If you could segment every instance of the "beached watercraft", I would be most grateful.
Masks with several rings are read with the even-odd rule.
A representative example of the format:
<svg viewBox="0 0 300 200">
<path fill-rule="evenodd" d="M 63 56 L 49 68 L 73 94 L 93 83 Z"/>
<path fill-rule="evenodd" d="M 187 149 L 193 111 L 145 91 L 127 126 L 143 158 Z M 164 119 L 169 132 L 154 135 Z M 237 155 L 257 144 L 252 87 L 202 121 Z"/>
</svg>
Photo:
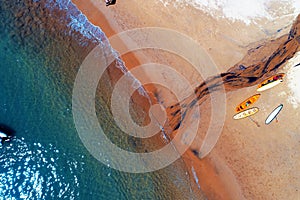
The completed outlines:
<svg viewBox="0 0 300 200">
<path fill-rule="evenodd" d="M 15 131 L 11 128 L 6 125 L 2 124 L 0 124 L 0 142 L 3 143 L 3 142 L 8 140 L 14 135 Z"/>
<path fill-rule="evenodd" d="M 9 136 L 5 133 L 1 131 L 0 132 L 0 141 L 1 143 L 6 140 L 9 139 Z"/>
<path fill-rule="evenodd" d="M 259 108 L 255 107 L 251 108 L 245 110 L 238 113 L 233 116 L 233 119 L 241 119 L 252 116 L 252 115 L 256 114 L 259 110 Z"/>
<path fill-rule="evenodd" d="M 1 140 L 3 138 L 5 138 L 9 136 L 3 132 L 0 131 L 0 136 Z"/>
<path fill-rule="evenodd" d="M 277 74 L 271 77 L 270 77 L 259 84 L 257 90 L 258 91 L 260 92 L 271 88 L 277 85 L 282 82 L 285 75 L 284 73 L 279 73 L 281 74 Z"/>
<path fill-rule="evenodd" d="M 241 103 L 236 107 L 236 112 L 240 112 L 246 109 L 251 105 L 252 105 L 257 101 L 261 94 L 256 94 L 248 98 Z"/>
<path fill-rule="evenodd" d="M 276 119 L 279 113 L 282 109 L 283 108 L 283 104 L 281 104 L 273 110 L 266 119 L 265 121 L 265 125 L 266 123 L 267 125 L 271 123 L 274 119 Z"/>
</svg>

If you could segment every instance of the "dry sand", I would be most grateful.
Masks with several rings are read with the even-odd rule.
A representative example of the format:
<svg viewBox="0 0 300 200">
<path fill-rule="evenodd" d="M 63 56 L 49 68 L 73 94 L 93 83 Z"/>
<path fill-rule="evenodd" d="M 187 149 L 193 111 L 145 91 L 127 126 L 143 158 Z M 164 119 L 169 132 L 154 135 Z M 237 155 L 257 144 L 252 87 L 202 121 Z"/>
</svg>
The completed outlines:
<svg viewBox="0 0 300 200">
<path fill-rule="evenodd" d="M 295 199 L 300 198 L 300 174 L 299 154 L 300 132 L 298 122 L 299 108 L 294 108 L 287 97 L 292 92 L 287 89 L 287 83 L 285 82 L 274 89 L 264 92 L 256 105 L 262 110 L 252 118 L 260 124 L 260 129 L 248 119 L 236 121 L 232 119 L 235 106 L 247 97 L 255 94 L 255 86 L 238 90 L 227 94 L 227 109 L 225 125 L 221 136 L 215 148 L 206 158 L 201 160 L 189 150 L 183 156 L 188 164 L 190 174 L 194 181 L 193 188 L 196 192 L 199 185 L 209 199 Z M 126 0 L 118 1 L 115 6 L 105 7 L 104 1 L 89 0 L 91 1 L 72 0 L 94 25 L 99 25 L 108 37 L 122 31 L 134 28 L 151 26 L 167 28 L 181 32 L 198 41 L 214 60 L 220 71 L 224 72 L 243 58 L 249 48 L 253 47 L 263 40 L 278 37 L 276 31 L 271 35 L 266 35 L 264 31 L 254 26 L 246 26 L 240 23 L 231 23 L 225 19 L 218 21 L 203 13 L 191 7 L 183 7 L 179 9 L 171 6 L 166 8 L 158 1 L 150 1 Z M 122 57 L 126 65 L 130 69 L 146 61 L 158 62 L 169 65 L 180 71 L 187 64 L 182 59 L 157 51 L 145 51 L 127 54 Z M 280 115 L 279 122 L 268 126 L 264 125 L 264 120 L 267 114 L 280 103 L 285 103 L 284 109 Z M 175 101 L 172 95 L 160 88 L 149 86 L 145 88 L 152 94 L 158 93 L 165 107 L 172 105 Z M 201 129 L 198 134 L 203 135 L 210 121 L 210 116 L 201 118 Z M 196 86 L 202 81 L 199 76 L 193 77 L 192 71 L 189 75 L 191 85 Z M 210 108 L 209 100 L 201 105 L 201 116 L 205 116 Z M 197 141 L 193 143 L 192 148 L 199 148 Z M 290 26 L 280 33 L 286 33 Z M 281 70 L 286 72 L 290 69 L 285 68 Z"/>
</svg>

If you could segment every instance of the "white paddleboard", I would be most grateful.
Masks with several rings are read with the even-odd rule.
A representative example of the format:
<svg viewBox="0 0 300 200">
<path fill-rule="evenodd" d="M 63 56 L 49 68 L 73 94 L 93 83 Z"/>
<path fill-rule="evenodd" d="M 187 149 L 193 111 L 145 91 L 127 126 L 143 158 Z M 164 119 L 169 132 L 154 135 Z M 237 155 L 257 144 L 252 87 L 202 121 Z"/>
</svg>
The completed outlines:
<svg viewBox="0 0 300 200">
<path fill-rule="evenodd" d="M 267 125 L 271 123 L 277 116 L 282 109 L 283 108 L 283 104 L 281 104 L 273 110 L 266 119 L 265 121 L 265 125 L 266 123 Z"/>
</svg>

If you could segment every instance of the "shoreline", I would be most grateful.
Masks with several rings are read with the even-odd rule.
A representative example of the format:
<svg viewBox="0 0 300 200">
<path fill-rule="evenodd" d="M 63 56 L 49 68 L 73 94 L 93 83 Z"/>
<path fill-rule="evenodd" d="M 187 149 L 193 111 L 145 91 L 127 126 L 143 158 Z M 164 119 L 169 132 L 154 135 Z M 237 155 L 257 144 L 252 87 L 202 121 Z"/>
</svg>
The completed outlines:
<svg viewBox="0 0 300 200">
<path fill-rule="evenodd" d="M 114 61 L 109 67 L 99 82 L 95 98 L 101 120 L 110 130 L 108 135 L 123 148 L 132 147 L 134 151 L 146 153 L 166 145 L 175 134 L 180 136 L 172 141 L 173 145 L 184 145 L 194 130 L 176 131 L 175 127 L 187 127 L 193 125 L 192 121 L 199 120 L 199 127 L 190 149 L 183 154 L 181 158 L 168 167 L 148 174 L 128 174 L 106 168 L 102 171 L 98 161 L 92 158 L 101 173 L 110 177 L 109 182 L 103 181 L 97 170 L 87 167 L 92 165 L 86 164 L 87 168 L 97 172 L 94 176 L 100 184 L 92 188 L 93 194 L 84 192 L 84 187 L 76 187 L 75 190 L 83 191 L 82 196 L 102 195 L 119 185 L 121 190 L 115 193 L 120 197 L 127 194 L 137 198 L 162 197 L 166 199 L 235 199 L 286 199 L 286 197 L 293 199 L 300 197 L 299 173 L 300 161 L 299 136 L 300 128 L 297 121 L 300 111 L 295 105 L 291 97 L 295 97 L 295 88 L 299 88 L 298 76 L 299 72 L 295 66 L 299 61 L 299 54 L 293 54 L 300 51 L 300 14 L 296 20 L 290 32 L 275 40 L 257 40 L 266 42 L 257 46 L 250 42 L 246 49 L 253 45 L 245 57 L 232 65 L 245 49 L 239 49 L 233 44 L 227 46 L 228 39 L 235 39 L 234 34 L 225 40 L 219 39 L 220 33 L 228 34 L 231 30 L 223 30 L 219 24 L 212 23 L 216 31 L 206 26 L 201 29 L 210 18 L 192 18 L 198 15 L 190 6 L 179 9 L 170 6 L 162 7 L 158 0 L 150 1 L 126 0 L 120 1 L 114 6 L 107 8 L 102 0 L 92 0 L 88 2 L 76 0 L 87 6 L 85 12 L 96 23 L 106 23 L 104 27 L 110 35 L 137 27 L 160 26 L 186 33 L 198 42 L 218 61 L 221 76 L 215 76 L 204 84 L 200 76 L 195 75 L 187 63 L 174 56 L 170 56 L 160 51 L 140 51 L 122 55 L 127 67 L 133 71 L 135 67 L 150 61 L 171 66 L 181 75 L 187 75 L 197 98 L 188 91 L 181 88 L 180 92 L 191 95 L 177 105 L 178 99 L 173 93 L 173 89 L 183 85 L 181 81 L 167 72 L 166 77 L 172 79 L 172 88 L 160 87 L 151 83 L 143 86 L 150 94 L 151 103 L 158 103 L 166 109 L 169 121 L 164 128 L 165 132 L 161 131 L 149 140 L 130 137 L 117 129 L 109 105 L 112 92 L 120 78 L 126 73 L 123 62 L 113 53 Z M 18 47 L 26 58 L 39 61 L 37 66 L 28 67 L 28 71 L 40 67 L 32 73 L 26 73 L 23 80 L 30 79 L 34 89 L 36 84 L 31 78 L 37 76 L 40 69 L 52 81 L 45 87 L 52 86 L 49 92 L 42 90 L 47 95 L 41 99 L 57 101 L 57 115 L 63 117 L 57 123 L 63 122 L 62 126 L 73 126 L 74 119 L 69 114 L 71 103 L 67 99 L 71 97 L 74 80 L 80 66 L 93 47 L 103 41 L 106 50 L 112 51 L 105 34 L 90 23 L 74 5 L 50 0 L 53 4 L 46 8 L 41 2 L 26 1 L 22 3 L 6 1 L 2 3 L 8 12 L 3 12 L 3 28 L 9 41 L 7 50 Z M 209 87 L 218 90 L 217 86 L 221 81 L 227 87 L 226 100 L 226 111 L 218 113 L 226 114 L 223 130 L 216 145 L 207 157 L 200 159 L 202 152 L 200 148 L 208 127 L 212 120 L 217 121 L 211 115 L 212 106 L 205 88 Z M 232 120 L 236 105 L 256 91 L 255 85 L 269 76 L 278 72 L 287 73 L 283 83 L 263 93 L 255 105 L 261 110 L 252 118 L 262 126 L 257 127 L 249 120 Z M 138 124 L 146 124 L 153 112 L 149 113 L 150 101 L 147 95 L 143 96 L 145 90 L 136 90 L 129 102 L 130 117 Z M 285 104 L 278 121 L 269 125 L 264 124 L 265 117 L 279 104 Z M 155 77 L 162 79 L 160 70 L 152 71 L 145 68 L 142 77 L 132 74 L 136 80 L 151 80 Z M 68 144 L 79 143 L 73 136 L 78 134 L 67 127 L 66 132 L 71 131 Z M 199 105 L 200 115 L 194 115 L 191 120 L 187 116 L 191 116 L 190 111 Z M 183 50 L 198 58 L 200 52 L 193 49 Z M 88 186 L 90 176 L 84 176 L 79 183 Z M 12 69 L 18 71 L 21 63 L 12 65 Z M 45 108 L 52 110 L 54 104 L 48 102 Z M 120 117 L 126 120 L 129 115 L 121 112 Z M 95 11 L 88 11 L 96 1 Z M 217 40 L 208 47 L 207 41 Z M 116 95 L 119 100 L 124 100 L 123 95 Z M 46 142 L 48 135 L 42 134 L 45 138 L 40 138 Z M 84 147 L 84 155 L 91 156 Z M 137 44 L 142 40 L 132 37 Z M 12 79 L 8 78 L 6 82 L 9 86 Z M 148 187 L 148 177 L 150 184 L 154 183 L 153 187 Z M 136 181 L 138 177 L 146 177 L 140 181 Z M 32 92 L 31 87 L 27 87 L 29 94 Z M 48 117 L 56 120 L 55 114 Z M 167 37 L 166 41 L 172 41 L 172 37 Z M 226 55 L 221 52 L 227 47 Z M 67 100 L 64 107 L 61 100 Z M 57 94 L 52 100 L 52 93 Z M 202 34 L 211 30 L 210 34 Z M 15 102 L 13 94 L 11 102 Z M 66 119 L 70 119 L 69 123 L 65 123 Z M 80 152 L 75 149 L 76 156 Z M 103 104 L 107 109 L 101 109 Z M 57 88 L 59 93 L 53 92 Z M 35 99 L 40 100 L 38 94 Z"/>
<path fill-rule="evenodd" d="M 290 138 L 281 137 L 285 143 L 281 143 L 276 140 L 276 145 L 267 151 L 265 146 L 268 142 L 268 127 L 263 127 L 258 130 L 245 120 L 237 122 L 232 120 L 232 109 L 245 94 L 252 95 L 253 87 L 246 87 L 257 84 L 262 79 L 278 71 L 279 66 L 284 66 L 286 61 L 299 49 L 295 38 L 292 42 L 286 41 L 287 33 L 275 40 L 267 41 L 274 38 L 256 32 L 255 28 L 250 27 L 245 37 L 239 35 L 236 40 L 240 40 L 245 44 L 242 49 L 240 45 L 229 42 L 228 38 L 222 37 L 227 34 L 231 34 L 232 30 L 222 30 L 222 26 L 218 27 L 223 21 L 218 24 L 214 24 L 214 20 L 208 17 L 213 27 L 223 31 L 222 34 L 201 35 L 195 38 L 193 34 L 203 31 L 196 28 L 207 25 L 203 22 L 198 22 L 201 24 L 190 28 L 183 25 L 185 17 L 197 15 L 190 7 L 179 11 L 174 8 L 166 8 L 148 7 L 155 3 L 144 2 L 140 7 L 132 2 L 122 1 L 111 7 L 106 7 L 97 0 L 97 7 L 92 0 L 83 3 L 82 0 L 73 1 L 92 23 L 100 27 L 108 37 L 118 32 L 138 27 L 156 26 L 165 27 L 191 34 L 217 62 L 217 64 L 224 76 L 223 80 L 227 80 L 229 88 L 227 97 L 232 100 L 227 102 L 226 121 L 220 138 L 213 151 L 206 157 L 200 160 L 194 151 L 188 150 L 182 156 L 186 164 L 189 175 L 193 183 L 193 192 L 203 191 L 208 199 L 239 199 L 265 197 L 283 197 L 282 188 L 287 187 L 288 176 L 271 174 L 275 171 L 279 174 L 287 173 L 287 169 L 283 168 L 279 169 L 274 168 L 269 164 L 275 162 L 270 158 L 276 157 L 279 163 L 285 161 L 279 155 L 286 153 L 283 149 L 281 152 L 279 147 L 287 145 L 296 139 L 290 139 L 297 136 L 289 136 Z M 160 88 L 148 84 L 145 88 L 152 98 L 159 97 L 158 101 L 162 100 L 163 104 L 173 105 L 171 100 L 167 99 L 171 96 Z M 145 52 L 148 57 L 156 61 L 173 66 L 180 67 L 185 64 L 172 57 L 166 57 L 156 52 Z M 144 62 L 144 55 L 134 52 L 121 57 L 129 70 Z M 198 139 L 191 145 L 192 149 L 198 149 L 201 138 L 209 119 L 205 117 L 201 124 L 203 130 L 198 130 Z M 177 18 L 179 27 L 173 24 L 172 20 L 161 20 L 162 15 Z M 205 116 L 211 105 L 206 100 L 201 106 L 204 110 L 201 114 Z M 216 40 L 212 44 L 202 43 L 201 36 L 205 36 L 208 41 Z M 268 109 L 270 105 L 261 103 L 262 112 Z M 187 15 L 183 17 L 175 17 L 178 11 Z M 239 69 L 240 64 L 245 65 L 247 69 L 243 71 Z M 237 84 L 230 85 L 231 80 L 236 78 Z M 243 76 L 229 76 L 232 72 Z M 267 103 L 277 103 L 274 99 L 270 99 Z M 257 187 L 260 183 L 265 183 L 265 187 Z M 233 24 L 232 27 L 238 28 L 241 24 Z M 253 33 L 252 41 L 247 37 Z M 293 32 L 299 36 L 296 27 Z M 225 49 L 231 49 L 225 53 L 221 53 Z M 159 17 L 153 17 L 153 14 L 159 14 Z M 230 36 L 234 38 L 238 31 Z M 259 43 L 263 43 L 258 47 L 254 45 Z M 291 189 L 289 194 L 295 195 Z M 292 178 L 295 178 L 295 174 L 291 173 Z M 270 168 L 270 170 L 261 170 L 265 168 Z M 260 151 L 264 151 L 260 156 L 255 155 L 260 155 Z M 173 11 L 176 13 L 164 13 Z M 251 81 L 254 75 L 255 81 Z M 263 120 L 259 113 L 259 119 Z M 190 8 L 192 11 L 186 13 Z M 140 102 L 141 108 L 144 104 Z M 282 100 L 282 96 L 277 96 Z M 288 51 L 284 51 L 287 47 Z M 271 140 L 275 138 L 271 136 Z"/>
<path fill-rule="evenodd" d="M 221 175 L 216 171 L 215 163 L 218 162 L 214 156 L 208 156 L 201 161 L 189 148 L 182 157 L 187 165 L 188 170 L 190 178 L 193 182 L 192 186 L 194 193 L 200 196 L 199 191 L 203 191 L 207 197 L 217 199 L 233 199 L 241 198 L 241 193 L 240 189 L 237 184 L 228 185 L 227 182 L 231 180 L 231 181 L 235 182 L 235 178 L 233 177 Z M 72 2 L 77 6 L 82 13 L 86 15 L 90 22 L 97 26 L 101 28 L 108 38 L 113 35 L 119 30 L 113 28 L 116 24 L 111 25 L 111 21 L 107 20 L 107 16 L 97 8 L 90 0 L 83 3 L 81 0 L 73 0 Z M 129 70 L 140 64 L 140 59 L 143 60 L 143 58 L 139 58 L 140 54 L 130 52 L 124 56 L 121 56 L 122 60 L 124 61 L 126 66 Z M 146 90 L 151 94 L 156 90 L 155 86 L 151 86 L 147 85 Z M 162 140 L 161 138 L 158 139 Z"/>
</svg>

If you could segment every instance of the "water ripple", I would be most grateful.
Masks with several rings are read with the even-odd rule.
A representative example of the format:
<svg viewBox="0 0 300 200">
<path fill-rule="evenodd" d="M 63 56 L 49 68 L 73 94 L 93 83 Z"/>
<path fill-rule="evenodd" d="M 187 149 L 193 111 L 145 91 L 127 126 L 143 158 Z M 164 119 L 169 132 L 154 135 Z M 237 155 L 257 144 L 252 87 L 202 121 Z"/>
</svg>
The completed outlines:
<svg viewBox="0 0 300 200">
<path fill-rule="evenodd" d="M 52 145 L 43 146 L 39 143 L 29 144 L 28 145 L 24 139 L 18 139 L 14 138 L 11 142 L 0 147 L 0 199 L 43 199 L 47 198 L 74 199 L 79 196 L 79 183 L 76 173 L 83 171 L 81 164 L 66 154 L 61 152 Z"/>
</svg>

